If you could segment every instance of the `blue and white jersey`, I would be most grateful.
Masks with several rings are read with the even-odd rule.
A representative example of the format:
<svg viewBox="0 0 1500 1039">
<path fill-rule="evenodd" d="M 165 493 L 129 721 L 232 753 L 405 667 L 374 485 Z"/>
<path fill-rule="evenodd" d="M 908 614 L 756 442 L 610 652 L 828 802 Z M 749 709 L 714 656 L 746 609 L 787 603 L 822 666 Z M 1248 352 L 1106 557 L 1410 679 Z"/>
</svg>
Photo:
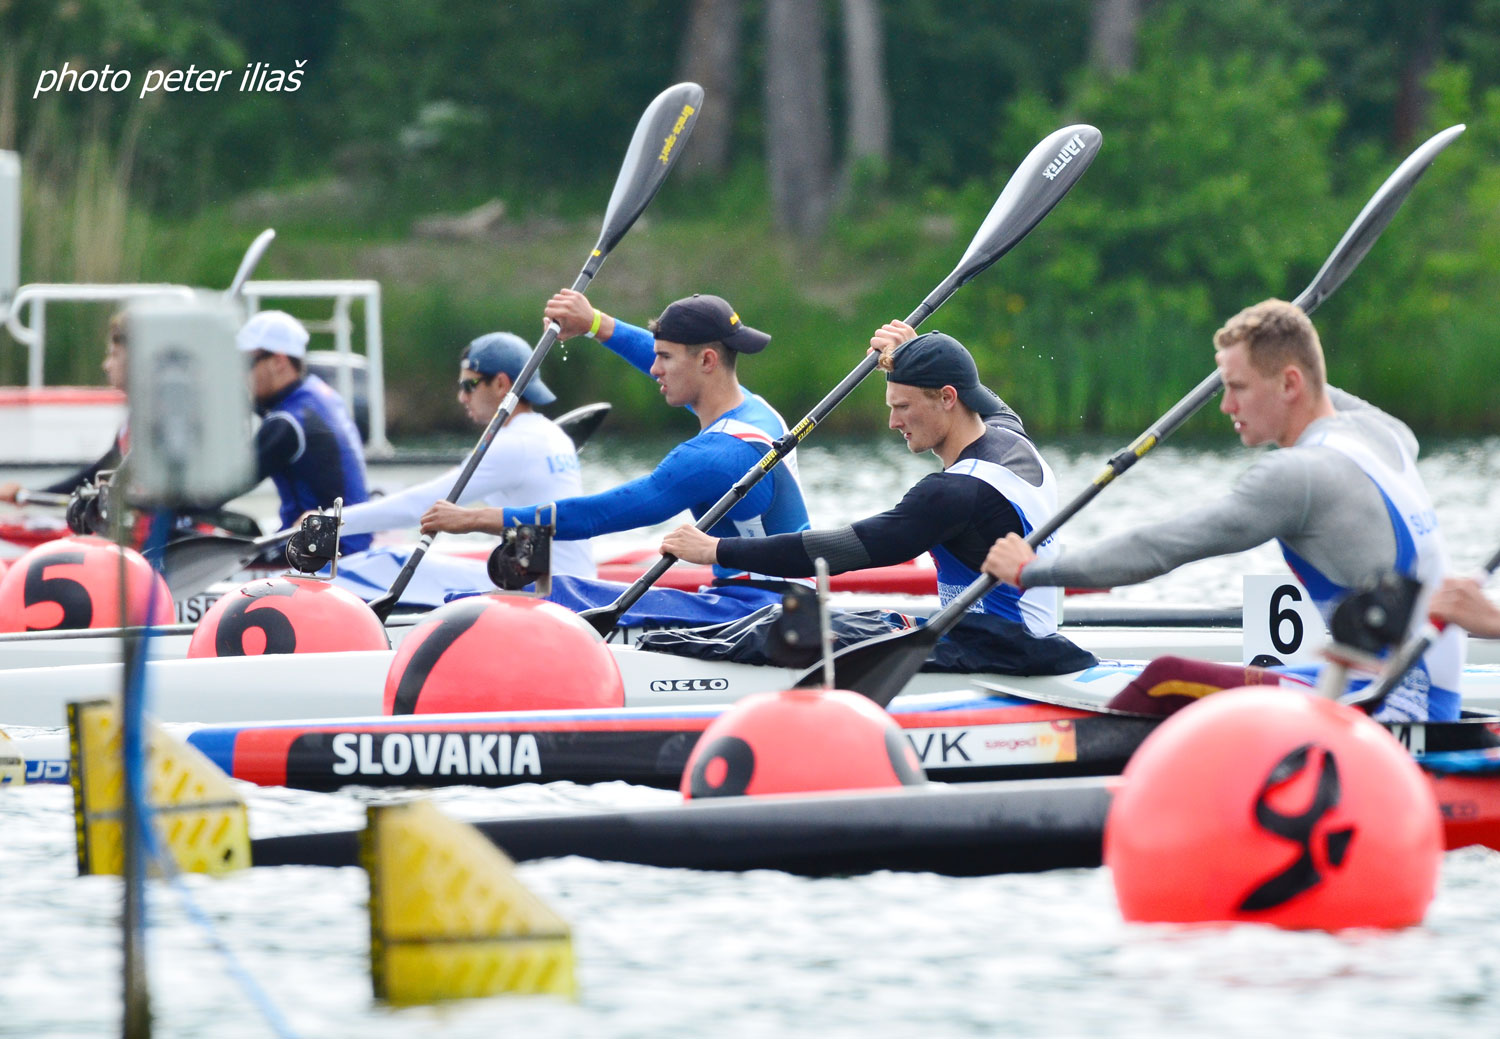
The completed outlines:
<svg viewBox="0 0 1500 1039">
<path fill-rule="evenodd" d="M 825 559 L 832 573 L 900 563 L 928 550 L 936 562 L 939 596 L 945 604 L 979 577 L 983 559 L 994 542 L 1010 533 L 1027 535 L 1056 512 L 1057 490 L 1051 469 L 1017 424 L 991 420 L 982 435 L 962 450 L 954 464 L 917 482 L 894 507 L 841 528 L 798 535 L 720 541 L 716 551 L 720 562 L 786 576 L 813 573 L 815 558 Z M 1058 589 L 1050 588 L 1018 589 L 999 585 L 970 608 L 973 613 L 989 615 L 1023 626 L 1029 635 L 1046 636 L 1056 631 Z M 1047 559 L 1057 550 L 1052 538 L 1038 550 Z"/>
<path fill-rule="evenodd" d="M 580 539 L 662 523 L 687 510 L 696 519 L 705 514 L 743 475 L 755 466 L 787 428 L 781 416 L 762 399 L 740 385 L 743 401 L 690 439 L 675 447 L 650 474 L 600 493 L 556 500 L 557 538 Z M 709 533 L 718 537 L 763 536 L 807 530 L 809 520 L 792 455 L 756 484 Z M 617 319 L 614 333 L 605 345 L 647 374 L 654 360 L 654 337 L 645 330 Z M 504 509 L 506 526 L 531 521 L 535 505 Z M 747 571 L 715 566 L 717 580 L 746 579 L 757 576 Z"/>
<path fill-rule="evenodd" d="M 973 477 L 993 488 L 1013 506 L 1020 520 L 1023 538 L 1049 520 L 1057 510 L 1058 496 L 1054 474 L 1033 444 L 1024 437 L 1012 434 L 1010 444 L 1001 445 L 1002 435 L 998 433 L 979 442 L 977 456 L 962 457 L 944 472 L 949 475 Z M 987 613 L 1024 624 L 1032 634 L 1043 635 L 1056 631 L 1060 589 L 1041 587 L 1021 591 L 1002 582 L 971 607 L 969 612 Z M 944 606 L 981 575 L 979 570 L 963 562 L 942 543 L 930 549 L 937 568 L 939 597 Z M 998 460 L 983 456 L 1021 449 L 1030 453 L 1041 478 L 1039 484 L 1032 484 Z M 1041 559 L 1051 558 L 1058 551 L 1055 534 L 1036 548 Z"/>
<path fill-rule="evenodd" d="M 1396 544 L 1395 571 L 1422 582 L 1425 589 L 1407 634 L 1414 635 L 1426 616 L 1425 601 L 1448 570 L 1448 559 L 1431 501 L 1418 474 L 1414 460 L 1392 435 L 1399 469 L 1382 460 L 1361 439 L 1333 425 L 1314 427 L 1298 446 L 1329 448 L 1353 462 L 1373 483 L 1383 501 Z M 1452 626 L 1433 645 L 1388 699 L 1385 706 L 1398 715 L 1409 713 L 1416 718 L 1458 718 L 1461 680 L 1466 642 L 1460 630 Z M 1338 604 L 1355 589 L 1335 581 L 1278 539 L 1285 560 L 1306 588 L 1327 622 Z M 1403 700 L 1411 700 L 1410 711 L 1403 710 Z"/>
</svg>

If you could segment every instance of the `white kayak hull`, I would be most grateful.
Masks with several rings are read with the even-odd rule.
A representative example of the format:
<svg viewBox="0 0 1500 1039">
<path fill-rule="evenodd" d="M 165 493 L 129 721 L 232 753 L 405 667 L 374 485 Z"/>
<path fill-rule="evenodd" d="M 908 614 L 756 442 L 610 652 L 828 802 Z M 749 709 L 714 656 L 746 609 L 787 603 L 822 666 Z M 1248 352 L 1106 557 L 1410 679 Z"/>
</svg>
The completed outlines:
<svg viewBox="0 0 1500 1039">
<path fill-rule="evenodd" d="M 223 723 L 343 717 L 382 714 L 385 677 L 395 651 L 180 660 L 152 660 L 147 664 L 149 713 L 162 722 Z M 646 707 L 731 702 L 751 693 L 789 688 L 798 674 L 796 670 L 696 660 L 624 647 L 610 647 L 623 677 L 627 706 Z M 115 695 L 121 687 L 121 668 L 114 663 L 10 670 L 0 682 L 0 725 L 59 726 L 65 724 L 67 703 Z M 965 689 L 1027 693 L 1105 701 L 1137 673 L 1147 657 L 1132 660 L 1104 660 L 1095 668 L 1063 676 L 1025 677 L 921 673 L 910 684 L 906 692 L 921 693 Z M 1464 672 L 1465 707 L 1500 707 L 1500 665 L 1472 665 Z"/>
<path fill-rule="evenodd" d="M 1175 627 L 1078 626 L 1061 629 L 1066 636 L 1101 659 L 1149 659 L 1163 655 L 1177 655 L 1206 660 L 1233 662 L 1242 661 L 1242 638 L 1240 628 L 1220 627 Z M 121 659 L 121 639 L 102 635 L 94 637 L 56 637 L 7 641 L 0 636 L 0 671 L 91 664 L 118 664 Z M 180 660 L 186 657 L 191 635 L 175 633 L 155 636 L 151 641 L 150 653 L 153 661 Z M 403 623 L 386 625 L 393 647 L 397 647 L 416 621 L 407 617 Z M 1500 663 L 1500 642 L 1493 642 L 1491 651 L 1470 652 L 1470 659 L 1482 663 Z M 633 643 L 634 631 L 624 641 Z"/>
</svg>

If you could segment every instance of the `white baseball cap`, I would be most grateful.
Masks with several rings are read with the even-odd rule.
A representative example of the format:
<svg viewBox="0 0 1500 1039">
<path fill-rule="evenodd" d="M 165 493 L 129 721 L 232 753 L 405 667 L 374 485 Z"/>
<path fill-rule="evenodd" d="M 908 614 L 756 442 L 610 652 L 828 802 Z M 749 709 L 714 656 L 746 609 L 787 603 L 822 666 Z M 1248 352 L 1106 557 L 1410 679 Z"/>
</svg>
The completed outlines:
<svg viewBox="0 0 1500 1039">
<path fill-rule="evenodd" d="M 260 312 L 251 317 L 236 335 L 236 343 L 239 349 L 246 352 L 263 351 L 299 358 L 305 357 L 309 333 L 299 321 L 283 311 L 275 310 Z"/>
</svg>

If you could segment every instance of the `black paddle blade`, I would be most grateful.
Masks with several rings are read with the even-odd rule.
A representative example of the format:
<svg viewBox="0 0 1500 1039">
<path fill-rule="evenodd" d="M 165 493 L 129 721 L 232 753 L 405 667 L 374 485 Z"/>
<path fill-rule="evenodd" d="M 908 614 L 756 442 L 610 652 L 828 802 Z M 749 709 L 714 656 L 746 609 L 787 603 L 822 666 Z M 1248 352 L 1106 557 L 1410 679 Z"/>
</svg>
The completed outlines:
<svg viewBox="0 0 1500 1039">
<path fill-rule="evenodd" d="M 178 599 L 201 592 L 214 582 L 228 578 L 257 556 L 261 547 L 256 541 L 246 538 L 210 535 L 185 537 L 168 543 L 160 554 L 160 567 L 173 598 Z"/>
<path fill-rule="evenodd" d="M 928 297 L 928 314 L 957 289 L 987 268 L 1017 244 L 1060 202 L 1097 156 L 1103 139 L 1100 130 L 1086 124 L 1075 124 L 1055 131 L 1036 145 L 1018 167 L 997 199 L 954 270 Z"/>
<path fill-rule="evenodd" d="M 399 595 L 389 591 L 366 604 L 382 623 L 388 620 L 399 600 Z"/>
<path fill-rule="evenodd" d="M 1310 284 L 1294 302 L 1309 315 L 1337 289 L 1358 265 L 1382 233 L 1419 179 L 1439 154 L 1466 129 L 1465 124 L 1458 124 L 1438 133 L 1419 146 L 1387 179 L 1367 203 Z"/>
<path fill-rule="evenodd" d="M 597 249 L 600 254 L 608 254 L 629 229 L 651 201 L 678 157 L 694 125 L 703 100 L 703 89 L 695 83 L 683 82 L 666 89 L 653 100 L 639 121 L 610 198 Z"/>
<path fill-rule="evenodd" d="M 617 621 L 624 611 L 611 606 L 596 607 L 582 612 L 578 615 L 589 624 L 600 635 L 607 638 L 613 631 Z"/>
<path fill-rule="evenodd" d="M 887 706 L 919 670 L 942 634 L 925 626 L 870 639 L 834 653 L 834 688 L 863 694 L 882 708 Z M 823 683 L 823 669 L 821 663 L 803 673 L 793 685 L 800 688 L 820 687 Z"/>
<path fill-rule="evenodd" d="M 555 424 L 563 430 L 573 442 L 576 449 L 581 449 L 584 444 L 597 430 L 610 412 L 612 405 L 606 402 L 598 402 L 581 406 L 565 413 L 554 420 Z"/>
</svg>

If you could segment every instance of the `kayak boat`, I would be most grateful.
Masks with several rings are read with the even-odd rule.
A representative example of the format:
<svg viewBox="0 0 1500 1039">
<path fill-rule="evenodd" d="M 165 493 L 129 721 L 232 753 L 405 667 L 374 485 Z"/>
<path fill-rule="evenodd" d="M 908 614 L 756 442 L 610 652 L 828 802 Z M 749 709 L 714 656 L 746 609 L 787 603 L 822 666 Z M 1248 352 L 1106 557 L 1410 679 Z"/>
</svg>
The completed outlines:
<svg viewBox="0 0 1500 1039">
<path fill-rule="evenodd" d="M 167 660 L 151 659 L 146 666 L 150 712 L 159 721 L 220 723 L 371 716 L 383 713 L 383 689 L 394 651 L 359 652 Z M 626 707 L 655 707 L 729 703 L 751 693 L 791 688 L 802 672 L 793 669 L 691 659 L 624 646 L 609 646 L 623 680 Z M 1134 659 L 1102 657 L 1096 667 L 1057 676 L 1015 676 L 921 672 L 901 695 L 958 690 L 1010 693 L 1055 702 L 1103 704 L 1136 675 L 1150 657 L 1181 650 L 1173 633 Z M 110 696 L 120 690 L 121 670 L 117 663 L 18 669 L 6 672 L 0 686 L 0 725 L 62 726 L 68 702 Z M 1464 706 L 1480 710 L 1500 706 L 1500 665 L 1469 665 L 1463 680 Z M 1146 632 L 1131 631 L 1139 647 Z"/>
<path fill-rule="evenodd" d="M 964 876 L 1098 866 L 1102 863 L 1103 833 L 1112 795 L 1122 781 L 1118 776 L 986 782 L 956 786 L 937 783 L 884 790 L 707 799 L 658 808 L 479 821 L 475 826 L 516 861 L 574 856 L 663 867 L 737 871 L 771 869 L 812 876 L 843 875 L 883 870 L 918 871 Z M 1500 753 L 1479 749 L 1431 756 L 1423 762 L 1442 812 L 1445 844 L 1448 849 L 1477 844 L 1500 849 Z M 337 866 L 358 865 L 359 830 L 262 838 L 252 842 L 252 858 L 256 866 L 299 864 Z"/>
</svg>

